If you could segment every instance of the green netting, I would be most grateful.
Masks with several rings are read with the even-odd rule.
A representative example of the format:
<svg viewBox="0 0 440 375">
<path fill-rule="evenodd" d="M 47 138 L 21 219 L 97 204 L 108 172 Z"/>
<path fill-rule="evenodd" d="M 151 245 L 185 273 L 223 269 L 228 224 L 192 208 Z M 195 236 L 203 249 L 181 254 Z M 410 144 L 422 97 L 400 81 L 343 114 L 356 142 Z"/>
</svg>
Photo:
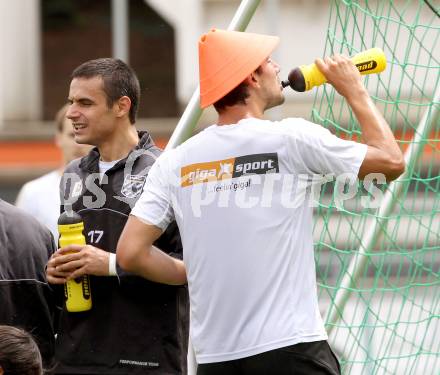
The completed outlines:
<svg viewBox="0 0 440 375">
<path fill-rule="evenodd" d="M 337 199 L 333 193 L 335 186 L 330 183 L 323 186 L 316 212 L 314 231 L 320 302 L 327 312 L 323 310 L 332 345 L 341 359 L 344 374 L 408 374 L 440 374 L 440 146 L 439 138 L 440 124 L 439 108 L 440 74 L 440 1 L 397 0 L 359 1 L 336 0 L 331 3 L 328 31 L 324 55 L 339 53 L 351 55 L 372 47 L 382 47 L 387 57 L 387 70 L 381 74 L 366 76 L 364 80 L 369 92 L 391 126 L 402 149 L 406 151 L 412 146 L 412 159 L 407 161 L 407 173 L 395 183 L 375 186 L 383 192 L 390 189 L 387 209 L 369 208 L 365 202 L 375 193 L 359 183 L 358 193 L 351 199 Z M 313 121 L 321 124 L 340 136 L 349 139 L 359 139 L 361 132 L 358 124 L 347 105 L 330 85 L 323 85 L 317 91 L 311 117 Z M 349 272 L 352 261 L 358 264 L 356 276 Z M 368 238 L 368 232 L 377 227 L 372 237 Z"/>
</svg>

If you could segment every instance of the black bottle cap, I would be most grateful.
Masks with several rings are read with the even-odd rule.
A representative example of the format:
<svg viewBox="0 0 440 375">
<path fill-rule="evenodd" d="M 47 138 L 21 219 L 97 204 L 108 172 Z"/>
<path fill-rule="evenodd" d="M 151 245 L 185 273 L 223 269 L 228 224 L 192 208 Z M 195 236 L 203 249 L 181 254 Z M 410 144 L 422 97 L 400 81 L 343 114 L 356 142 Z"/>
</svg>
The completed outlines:
<svg viewBox="0 0 440 375">
<path fill-rule="evenodd" d="M 292 89 L 298 92 L 304 92 L 305 90 L 305 80 L 300 68 L 296 68 L 292 70 L 291 70 L 288 76 L 288 80 Z"/>
<path fill-rule="evenodd" d="M 281 85 L 283 89 L 288 86 L 290 86 L 290 83 L 288 79 L 281 81 Z"/>
<path fill-rule="evenodd" d="M 61 214 L 58 220 L 58 225 L 67 225 L 76 224 L 82 222 L 82 217 L 77 213 L 71 210 L 67 210 Z"/>
</svg>

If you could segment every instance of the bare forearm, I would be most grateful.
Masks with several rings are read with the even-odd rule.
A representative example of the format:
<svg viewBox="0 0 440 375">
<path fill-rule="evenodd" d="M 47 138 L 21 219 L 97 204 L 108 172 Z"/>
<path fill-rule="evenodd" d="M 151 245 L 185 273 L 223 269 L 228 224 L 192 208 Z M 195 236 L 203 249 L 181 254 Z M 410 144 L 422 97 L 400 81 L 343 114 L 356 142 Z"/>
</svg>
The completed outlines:
<svg viewBox="0 0 440 375">
<path fill-rule="evenodd" d="M 351 95 L 346 98 L 348 103 L 352 109 L 361 127 L 363 140 L 368 145 L 376 148 L 388 153 L 390 157 L 397 160 L 401 158 L 402 154 L 391 130 L 386 121 L 373 102 L 366 89 L 362 87 L 363 88 L 357 90 L 356 94 Z"/>
<path fill-rule="evenodd" d="M 186 271 L 182 261 L 170 256 L 153 246 L 152 245 L 151 250 L 147 250 L 137 253 L 140 255 L 130 264 L 122 267 L 129 271 L 152 281 L 172 285 L 181 285 L 186 283 Z"/>
<path fill-rule="evenodd" d="M 396 178 L 404 172 L 405 166 L 404 159 L 392 132 L 387 123 L 376 107 L 361 81 L 361 76 L 352 62 L 345 56 L 336 55 L 331 58 L 325 58 L 325 61 L 318 59 L 316 63 L 318 67 L 328 80 L 335 88 L 339 94 L 346 98 L 361 126 L 364 142 L 369 146 L 366 154 L 358 173 L 359 178 L 363 178 L 370 173 L 382 173 L 386 176 L 387 180 L 392 180 Z"/>
<path fill-rule="evenodd" d="M 134 216 L 130 216 L 118 242 L 117 251 L 117 261 L 120 267 L 125 270 L 136 274 L 150 280 L 157 282 L 173 285 L 180 285 L 186 283 L 186 272 L 183 262 L 170 256 L 153 246 L 154 241 L 158 239 L 162 232 L 161 229 L 151 224 L 145 223 Z"/>
</svg>

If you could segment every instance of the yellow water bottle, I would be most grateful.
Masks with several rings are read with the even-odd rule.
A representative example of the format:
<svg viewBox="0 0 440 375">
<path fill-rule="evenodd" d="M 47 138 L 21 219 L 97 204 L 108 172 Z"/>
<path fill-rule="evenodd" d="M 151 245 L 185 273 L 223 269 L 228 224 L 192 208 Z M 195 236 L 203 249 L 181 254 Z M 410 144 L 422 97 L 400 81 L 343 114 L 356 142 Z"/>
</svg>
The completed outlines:
<svg viewBox="0 0 440 375">
<path fill-rule="evenodd" d="M 287 80 L 282 81 L 282 88 L 289 86 L 294 90 L 300 92 L 307 91 L 326 82 L 326 78 L 319 70 L 315 64 L 308 65 L 303 65 L 292 70 L 289 74 Z M 382 72 L 386 67 L 386 58 L 384 52 L 378 48 L 372 48 L 355 55 L 351 59 L 358 69 L 361 74 L 364 75 Z"/>
<path fill-rule="evenodd" d="M 73 280 L 69 280 L 65 283 L 64 287 L 67 311 L 72 312 L 80 312 L 90 310 L 92 306 L 91 292 L 90 287 L 90 279 L 88 275 L 84 275 Z M 68 212 L 66 211 L 58 218 L 58 230 L 60 234 L 59 243 L 60 248 L 73 244 L 80 245 L 85 245 L 86 241 L 83 234 L 84 224 L 80 215 L 72 211 Z"/>
</svg>

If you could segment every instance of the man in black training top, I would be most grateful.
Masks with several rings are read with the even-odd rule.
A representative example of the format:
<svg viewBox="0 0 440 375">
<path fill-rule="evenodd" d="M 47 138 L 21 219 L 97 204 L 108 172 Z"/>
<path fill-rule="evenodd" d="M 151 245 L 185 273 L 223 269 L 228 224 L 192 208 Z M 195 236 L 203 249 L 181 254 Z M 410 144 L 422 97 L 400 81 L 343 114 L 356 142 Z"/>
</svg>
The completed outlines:
<svg viewBox="0 0 440 375">
<path fill-rule="evenodd" d="M 68 100 L 70 105 L 66 116 L 72 120 L 76 142 L 97 146 L 86 156 L 67 165 L 61 184 L 62 211 L 71 209 L 81 215 L 85 224 L 86 246 L 73 245 L 58 250 L 48 263 L 47 274 L 49 283 L 62 284 L 67 280 L 88 274 L 91 280 L 92 310 L 73 314 L 63 309 L 56 345 L 57 374 L 150 374 L 173 375 L 186 373 L 187 318 L 188 307 L 186 287 L 156 284 L 117 268 L 115 252 L 118 239 L 132 208 L 142 192 L 149 169 L 161 152 L 155 145 L 147 132 L 137 132 L 134 125 L 140 97 L 139 82 L 133 70 L 120 60 L 105 58 L 86 62 L 75 69 L 72 75 Z M 157 241 L 156 246 L 172 256 L 181 258 L 182 250 L 178 229 L 174 223 Z"/>
</svg>

